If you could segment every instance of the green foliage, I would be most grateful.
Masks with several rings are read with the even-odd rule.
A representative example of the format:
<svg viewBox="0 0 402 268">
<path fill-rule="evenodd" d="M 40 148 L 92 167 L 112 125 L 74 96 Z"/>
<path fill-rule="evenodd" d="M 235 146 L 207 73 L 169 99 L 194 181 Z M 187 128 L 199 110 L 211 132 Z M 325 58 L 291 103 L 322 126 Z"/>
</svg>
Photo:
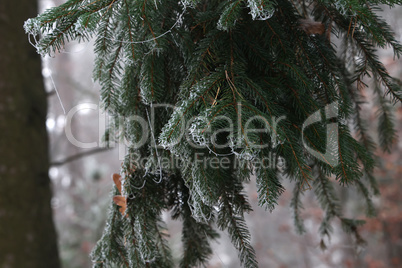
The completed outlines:
<svg viewBox="0 0 402 268">
<path fill-rule="evenodd" d="M 379 143 L 388 152 L 396 138 L 391 105 L 401 100 L 402 94 L 398 82 L 390 76 L 376 54 L 376 48 L 391 47 L 398 58 L 402 48 L 394 38 L 389 26 L 375 13 L 379 9 L 378 4 L 395 5 L 402 1 L 319 0 L 315 1 L 258 0 L 238 1 L 187 1 L 71 0 L 27 21 L 25 25 L 26 33 L 42 36 L 36 46 L 41 55 L 56 53 L 70 40 L 95 39 L 95 54 L 94 77 L 101 85 L 101 96 L 104 107 L 116 117 L 117 132 L 109 131 L 107 136 L 131 141 L 121 172 L 123 179 L 123 194 L 127 199 L 126 215 L 121 215 L 113 203 L 104 233 L 92 255 L 95 267 L 173 267 L 173 261 L 165 239 L 166 233 L 160 213 L 171 210 L 173 218 L 183 220 L 181 268 L 205 265 L 212 253 L 210 241 L 219 237 L 215 229 L 227 230 L 244 267 L 258 267 L 244 216 L 251 208 L 242 189 L 254 173 L 256 177 L 260 205 L 272 211 L 283 191 L 282 180 L 287 179 L 295 181 L 292 204 L 297 231 L 304 232 L 301 197 L 305 190 L 312 189 L 325 213 L 320 229 L 321 236 L 330 236 L 332 219 L 340 220 L 345 231 L 354 234 L 357 243 L 364 243 L 357 230 L 362 221 L 343 218 L 338 196 L 333 184 L 355 185 L 363 195 L 367 203 L 369 217 L 375 213 L 370 196 L 379 192 L 373 175 L 375 142 L 368 133 L 364 117 L 361 112 L 368 78 L 374 83 L 374 94 L 378 103 Z M 137 146 L 145 130 L 152 131 L 142 146 Z M 215 167 L 209 159 L 228 162 L 225 166 Z M 162 165 L 162 159 L 171 159 L 168 165 Z M 327 153 L 328 144 L 336 146 Z M 313 149 L 318 155 L 312 155 L 307 148 Z M 279 161 L 284 161 L 284 165 L 275 165 Z M 336 37 L 339 45 L 332 44 Z M 312 124 L 305 123 L 315 118 Z"/>
</svg>

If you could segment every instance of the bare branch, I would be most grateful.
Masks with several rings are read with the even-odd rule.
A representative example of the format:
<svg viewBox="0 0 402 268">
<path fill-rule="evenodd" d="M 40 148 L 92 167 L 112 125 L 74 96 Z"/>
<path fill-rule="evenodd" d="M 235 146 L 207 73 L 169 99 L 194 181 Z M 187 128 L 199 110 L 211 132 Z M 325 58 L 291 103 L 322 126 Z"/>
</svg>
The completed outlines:
<svg viewBox="0 0 402 268">
<path fill-rule="evenodd" d="M 112 149 L 110 148 L 99 148 L 89 151 L 87 151 L 70 156 L 61 161 L 57 161 L 50 163 L 50 166 L 60 166 L 68 163 L 90 155 L 99 153 L 109 151 Z"/>
</svg>

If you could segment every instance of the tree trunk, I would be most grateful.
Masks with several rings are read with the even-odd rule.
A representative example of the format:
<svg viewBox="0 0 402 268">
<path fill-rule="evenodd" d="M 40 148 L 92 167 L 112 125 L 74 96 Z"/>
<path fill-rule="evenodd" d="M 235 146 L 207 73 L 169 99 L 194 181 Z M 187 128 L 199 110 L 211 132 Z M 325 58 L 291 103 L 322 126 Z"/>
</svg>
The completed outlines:
<svg viewBox="0 0 402 268">
<path fill-rule="evenodd" d="M 21 0 L 17 1 L 0 1 L 0 268 L 29 268 L 60 267 L 57 246 L 56 234 L 52 218 L 52 211 L 50 206 L 51 192 L 48 174 L 49 163 L 47 134 L 45 124 L 47 108 L 47 102 L 41 72 L 41 61 L 35 50 L 29 43 L 23 29 L 23 23 L 27 18 L 37 16 L 37 2 L 33 0 Z"/>
</svg>

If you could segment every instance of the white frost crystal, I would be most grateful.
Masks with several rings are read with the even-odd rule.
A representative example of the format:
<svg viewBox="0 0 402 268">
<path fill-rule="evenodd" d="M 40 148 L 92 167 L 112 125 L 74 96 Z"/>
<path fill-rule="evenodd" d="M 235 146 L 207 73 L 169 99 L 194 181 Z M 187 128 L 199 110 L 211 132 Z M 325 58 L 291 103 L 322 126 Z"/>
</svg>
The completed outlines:
<svg viewBox="0 0 402 268">
<path fill-rule="evenodd" d="M 271 1 L 270 4 L 272 5 L 266 5 L 265 1 L 261 0 L 248 0 L 248 6 L 250 9 L 250 15 L 251 13 L 253 19 L 256 20 L 266 20 L 270 18 L 274 15 L 275 11 L 275 9 Z"/>
</svg>

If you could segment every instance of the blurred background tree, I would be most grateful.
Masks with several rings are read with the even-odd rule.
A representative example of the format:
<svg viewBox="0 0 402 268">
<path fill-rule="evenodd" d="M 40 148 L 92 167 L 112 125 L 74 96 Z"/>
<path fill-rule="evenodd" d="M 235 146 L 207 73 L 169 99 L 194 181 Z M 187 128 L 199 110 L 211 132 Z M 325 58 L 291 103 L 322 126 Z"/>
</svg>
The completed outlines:
<svg viewBox="0 0 402 268">
<path fill-rule="evenodd" d="M 35 50 L 28 42 L 22 26 L 26 19 L 37 14 L 38 10 L 37 2 L 30 0 L 16 1 L 0 1 L 0 136 L 0 267 L 24 267 L 28 268 L 59 267 L 59 262 L 55 229 L 52 218 L 52 211 L 50 206 L 51 194 L 50 183 L 48 175 L 49 162 L 48 153 L 48 142 L 45 124 L 47 109 L 47 102 L 41 72 L 41 61 Z"/>
</svg>

